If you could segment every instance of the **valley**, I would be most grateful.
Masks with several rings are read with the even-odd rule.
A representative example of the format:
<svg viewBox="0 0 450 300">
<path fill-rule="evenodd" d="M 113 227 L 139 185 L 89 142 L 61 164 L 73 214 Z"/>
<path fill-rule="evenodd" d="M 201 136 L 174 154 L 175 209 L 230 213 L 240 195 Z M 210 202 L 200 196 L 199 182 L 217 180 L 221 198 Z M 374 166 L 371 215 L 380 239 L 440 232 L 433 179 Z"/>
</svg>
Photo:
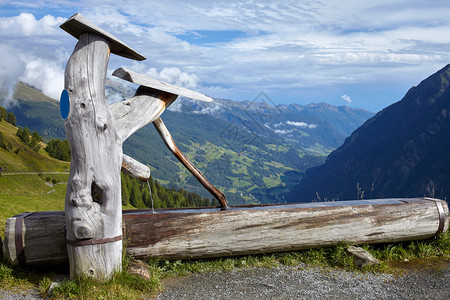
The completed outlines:
<svg viewBox="0 0 450 300">
<path fill-rule="evenodd" d="M 322 103 L 306 105 L 275 105 L 263 94 L 252 101 L 237 102 L 229 100 L 217 99 L 212 103 L 201 103 L 181 97 L 161 116 L 180 149 L 205 175 L 214 184 L 225 192 L 230 204 L 263 203 L 283 202 L 282 193 L 297 183 L 305 170 L 323 163 L 330 152 L 341 144 L 349 134 L 374 114 L 367 111 L 345 107 L 337 107 Z M 211 197 L 176 159 L 165 146 L 151 123 L 129 138 L 123 146 L 124 153 L 150 166 L 153 177 L 168 187 L 183 188 L 200 194 L 204 197 Z M 15 96 L 18 105 L 8 109 L 16 115 L 18 125 L 35 130 L 46 140 L 65 137 L 63 122 L 59 114 L 58 102 L 45 96 L 39 90 L 19 82 Z M 114 99 L 130 97 L 130 88 L 108 80 L 107 95 Z"/>
</svg>

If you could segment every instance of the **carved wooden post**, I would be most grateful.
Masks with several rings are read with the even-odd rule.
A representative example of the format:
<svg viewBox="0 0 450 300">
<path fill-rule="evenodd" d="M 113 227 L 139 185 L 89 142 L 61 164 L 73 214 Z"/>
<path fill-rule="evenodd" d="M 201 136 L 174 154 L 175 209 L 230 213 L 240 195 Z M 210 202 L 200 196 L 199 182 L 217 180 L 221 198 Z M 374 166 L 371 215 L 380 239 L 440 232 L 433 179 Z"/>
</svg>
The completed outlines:
<svg viewBox="0 0 450 300">
<path fill-rule="evenodd" d="M 132 59 L 141 60 L 146 59 L 115 37 L 99 28 L 79 14 L 75 14 L 60 27 L 80 40 L 66 66 L 65 75 L 65 89 L 62 94 L 60 104 L 61 114 L 65 121 L 65 130 L 71 149 L 71 167 L 65 201 L 66 235 L 67 248 L 70 265 L 70 274 L 72 279 L 82 275 L 87 275 L 102 280 L 108 279 L 117 271 L 121 271 L 122 259 L 122 221 L 120 172 L 121 168 L 130 175 L 144 181 L 149 180 L 150 172 L 148 167 L 122 153 L 122 143 L 134 132 L 158 118 L 171 103 L 180 95 L 204 101 L 212 101 L 212 99 L 201 94 L 165 83 L 122 69 L 116 70 L 115 75 L 129 81 L 142 84 L 137 90 L 135 96 L 130 99 L 108 106 L 105 99 L 105 81 L 110 52 Z M 225 196 L 208 182 L 210 190 L 215 191 L 223 206 L 227 206 Z M 206 183 L 206 178 L 189 162 L 189 168 L 197 170 L 196 177 Z"/>
<path fill-rule="evenodd" d="M 65 201 L 66 233 L 71 279 L 84 274 L 102 280 L 108 279 L 115 272 L 121 270 L 122 262 L 122 221 L 120 171 L 122 167 L 122 138 L 117 132 L 113 118 L 105 99 L 105 81 L 110 52 L 119 46 L 128 53 L 128 57 L 140 59 L 127 46 L 89 22 L 78 13 L 60 27 L 80 39 L 66 66 L 65 75 L 65 93 L 68 103 L 68 111 L 61 114 L 66 117 L 65 130 L 71 149 L 71 167 Z"/>
</svg>

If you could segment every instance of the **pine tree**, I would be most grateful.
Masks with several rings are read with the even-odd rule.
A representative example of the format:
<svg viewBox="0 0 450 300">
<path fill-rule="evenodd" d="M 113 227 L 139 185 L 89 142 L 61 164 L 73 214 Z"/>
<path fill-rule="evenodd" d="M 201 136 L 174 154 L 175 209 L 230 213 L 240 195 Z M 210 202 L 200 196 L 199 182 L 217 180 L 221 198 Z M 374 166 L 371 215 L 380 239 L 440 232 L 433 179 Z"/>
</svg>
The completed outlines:
<svg viewBox="0 0 450 300">
<path fill-rule="evenodd" d="M 130 204 L 130 194 L 128 188 L 124 182 L 122 180 L 121 187 L 122 205 L 126 206 Z"/>
<path fill-rule="evenodd" d="M 6 140 L 5 139 L 2 133 L 0 131 L 0 147 L 1 147 L 7 150 Z"/>
<path fill-rule="evenodd" d="M 0 106 L 0 121 L 3 121 L 1 120 L 6 119 L 8 114 L 7 115 L 7 111 L 4 107 Z"/>
<path fill-rule="evenodd" d="M 141 201 L 143 205 L 142 198 L 142 194 L 139 188 L 139 186 L 137 182 L 133 182 L 135 183 L 132 186 L 132 187 L 130 195 L 130 204 L 134 206 L 135 208 Z"/>
<path fill-rule="evenodd" d="M 16 134 L 26 145 L 29 145 L 30 143 L 30 132 L 28 128 L 28 127 L 23 128 L 25 129 L 20 130 L 20 127 L 18 130 Z"/>
<path fill-rule="evenodd" d="M 47 145 L 45 149 L 51 157 L 61 160 L 66 161 L 70 161 L 70 148 L 69 144 L 67 140 L 62 141 L 58 139 L 51 139 Z"/>
<path fill-rule="evenodd" d="M 40 148 L 40 141 L 42 141 L 42 139 L 36 131 L 34 131 L 31 138 L 29 146 L 35 151 L 37 152 Z"/>
<path fill-rule="evenodd" d="M 7 116 L 6 121 L 11 124 L 11 125 L 16 126 L 16 118 L 14 114 L 13 113 L 9 113 Z"/>
</svg>

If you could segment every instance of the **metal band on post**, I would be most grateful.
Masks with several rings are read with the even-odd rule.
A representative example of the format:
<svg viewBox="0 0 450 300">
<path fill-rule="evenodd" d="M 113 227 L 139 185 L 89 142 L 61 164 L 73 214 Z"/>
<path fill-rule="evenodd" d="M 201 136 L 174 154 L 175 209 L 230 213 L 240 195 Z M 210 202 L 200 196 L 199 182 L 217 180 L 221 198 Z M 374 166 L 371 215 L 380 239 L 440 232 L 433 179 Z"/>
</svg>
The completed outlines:
<svg viewBox="0 0 450 300">
<path fill-rule="evenodd" d="M 421 198 L 428 201 L 431 201 L 435 203 L 438 211 L 439 217 L 439 222 L 438 229 L 436 233 L 436 235 L 443 233 L 443 232 L 445 225 L 445 212 L 442 204 L 439 200 L 431 198 Z"/>
<path fill-rule="evenodd" d="M 19 264 L 19 265 L 24 266 L 26 265 L 25 252 L 24 253 L 23 234 L 23 228 L 24 218 L 34 213 L 22 213 L 16 218 L 15 223 L 15 242 L 16 254 Z"/>
<path fill-rule="evenodd" d="M 441 202 L 435 201 L 439 214 L 439 228 L 438 226 L 437 234 L 439 234 L 443 233 L 444 228 L 445 224 L 445 213 Z"/>
</svg>

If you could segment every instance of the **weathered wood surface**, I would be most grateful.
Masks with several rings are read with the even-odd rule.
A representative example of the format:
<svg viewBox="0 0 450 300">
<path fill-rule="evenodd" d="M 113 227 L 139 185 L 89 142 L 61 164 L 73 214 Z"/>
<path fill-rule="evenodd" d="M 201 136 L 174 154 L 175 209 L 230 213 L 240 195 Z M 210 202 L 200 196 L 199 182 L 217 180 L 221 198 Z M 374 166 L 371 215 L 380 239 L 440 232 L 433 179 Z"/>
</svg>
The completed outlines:
<svg viewBox="0 0 450 300">
<path fill-rule="evenodd" d="M 444 225 L 440 219 L 438 208 L 435 201 L 416 199 L 389 200 L 327 203 L 316 205 L 270 206 L 263 209 L 258 208 L 221 211 L 161 214 L 127 215 L 126 220 L 127 235 L 132 237 L 127 252 L 134 257 L 153 257 L 162 259 L 201 258 L 254 254 L 293 250 L 333 245 L 342 242 L 352 244 L 362 244 L 423 239 L 434 236 L 438 232 L 440 224 L 444 226 L 443 230 L 448 230 L 448 207 L 446 202 L 440 201 L 440 205 L 445 208 Z"/>
<path fill-rule="evenodd" d="M 67 264 L 68 260 L 65 239 L 65 229 L 66 227 L 64 213 L 60 211 L 49 212 L 27 213 L 23 213 L 11 218 L 7 219 L 5 227 L 5 242 L 3 246 L 3 251 L 4 255 L 13 266 L 21 265 L 40 266 L 58 264 Z"/>
<path fill-rule="evenodd" d="M 120 102 L 114 104 L 110 106 L 110 109 L 114 119 L 118 133 L 121 138 L 122 142 L 124 141 L 135 132 L 146 125 L 152 122 L 161 115 L 168 106 L 173 103 L 177 97 L 176 95 L 153 89 L 144 87 L 140 87 L 136 92 L 136 94 L 133 98 Z"/>
<path fill-rule="evenodd" d="M 122 168 L 121 170 L 125 173 L 135 178 L 145 182 L 149 180 L 150 176 L 150 171 L 149 167 L 128 156 L 128 155 L 123 154 Z"/>
<path fill-rule="evenodd" d="M 71 148 L 71 166 L 65 204 L 65 210 L 69 260 L 71 278 L 87 275 L 103 280 L 111 277 L 114 272 L 121 270 L 122 248 L 121 233 L 121 205 L 120 172 L 122 165 L 122 144 L 117 133 L 112 115 L 107 105 L 105 97 L 105 82 L 110 50 L 109 46 L 110 42 L 103 37 L 92 33 L 84 33 L 79 36 L 79 40 L 72 55 L 67 63 L 65 73 L 65 89 L 69 92 L 70 102 L 70 112 L 65 122 L 65 132 Z M 89 245 L 80 244 L 80 241 L 88 239 L 96 243 Z M 114 241 L 107 241 L 107 239 L 117 239 Z"/>
<path fill-rule="evenodd" d="M 363 244 L 404 241 L 430 238 L 438 233 L 447 231 L 449 226 L 449 212 L 447 203 L 439 200 L 419 199 L 392 199 L 314 203 L 241 207 L 231 207 L 225 211 L 214 209 L 185 209 L 157 210 L 155 214 L 148 210 L 128 210 L 123 213 L 124 230 L 128 253 L 133 256 L 142 258 L 177 259 L 201 258 L 294 250 L 333 245 L 342 242 L 353 244 Z M 67 262 L 67 255 L 64 250 L 64 212 L 37 212 L 23 218 L 24 229 L 20 235 L 14 230 L 16 220 L 21 215 L 7 219 L 4 245 L 5 249 L 4 254 L 15 265 L 19 264 L 16 251 L 16 240 L 22 240 L 26 265 L 42 265 Z"/>
<path fill-rule="evenodd" d="M 170 93 L 175 95 L 182 96 L 193 99 L 212 103 L 213 99 L 200 93 L 193 91 L 154 79 L 146 76 L 124 68 L 119 68 L 114 71 L 112 75 L 117 77 L 128 81 L 134 83 L 151 88 Z"/>
<path fill-rule="evenodd" d="M 65 201 L 66 239 L 71 278 L 88 275 L 101 280 L 109 279 L 116 271 L 120 271 L 122 266 L 121 199 L 120 170 L 144 181 L 149 180 L 150 168 L 122 153 L 122 144 L 128 137 L 139 129 L 158 118 L 171 103 L 176 100 L 178 94 L 204 101 L 212 101 L 212 99 L 201 94 L 158 81 L 124 69 L 115 70 L 114 75 L 132 82 L 141 84 L 133 98 L 107 107 L 105 96 L 105 82 L 110 52 L 129 58 L 141 60 L 145 58 L 109 33 L 101 29 L 79 14 L 75 14 L 64 23 L 60 27 L 79 40 L 66 66 L 65 77 L 65 89 L 61 96 L 60 107 L 61 115 L 64 120 L 66 134 L 71 148 L 71 167 Z"/>
<path fill-rule="evenodd" d="M 170 133 L 161 118 L 157 118 L 153 123 L 157 131 L 163 140 L 166 145 L 180 162 L 188 169 L 191 173 L 203 186 L 207 190 L 212 194 L 223 208 L 227 208 L 227 202 L 225 194 L 218 189 L 208 181 L 204 175 L 191 163 L 179 149 L 176 145 Z"/>
<path fill-rule="evenodd" d="M 129 46 L 117 38 L 113 35 L 100 28 L 91 22 L 89 20 L 79 13 L 76 13 L 59 27 L 64 30 L 76 38 L 79 39 L 82 34 L 89 32 L 101 36 L 110 41 L 110 49 L 111 53 L 128 58 L 135 60 L 141 61 L 146 59 L 145 57 L 134 50 Z"/>
</svg>

